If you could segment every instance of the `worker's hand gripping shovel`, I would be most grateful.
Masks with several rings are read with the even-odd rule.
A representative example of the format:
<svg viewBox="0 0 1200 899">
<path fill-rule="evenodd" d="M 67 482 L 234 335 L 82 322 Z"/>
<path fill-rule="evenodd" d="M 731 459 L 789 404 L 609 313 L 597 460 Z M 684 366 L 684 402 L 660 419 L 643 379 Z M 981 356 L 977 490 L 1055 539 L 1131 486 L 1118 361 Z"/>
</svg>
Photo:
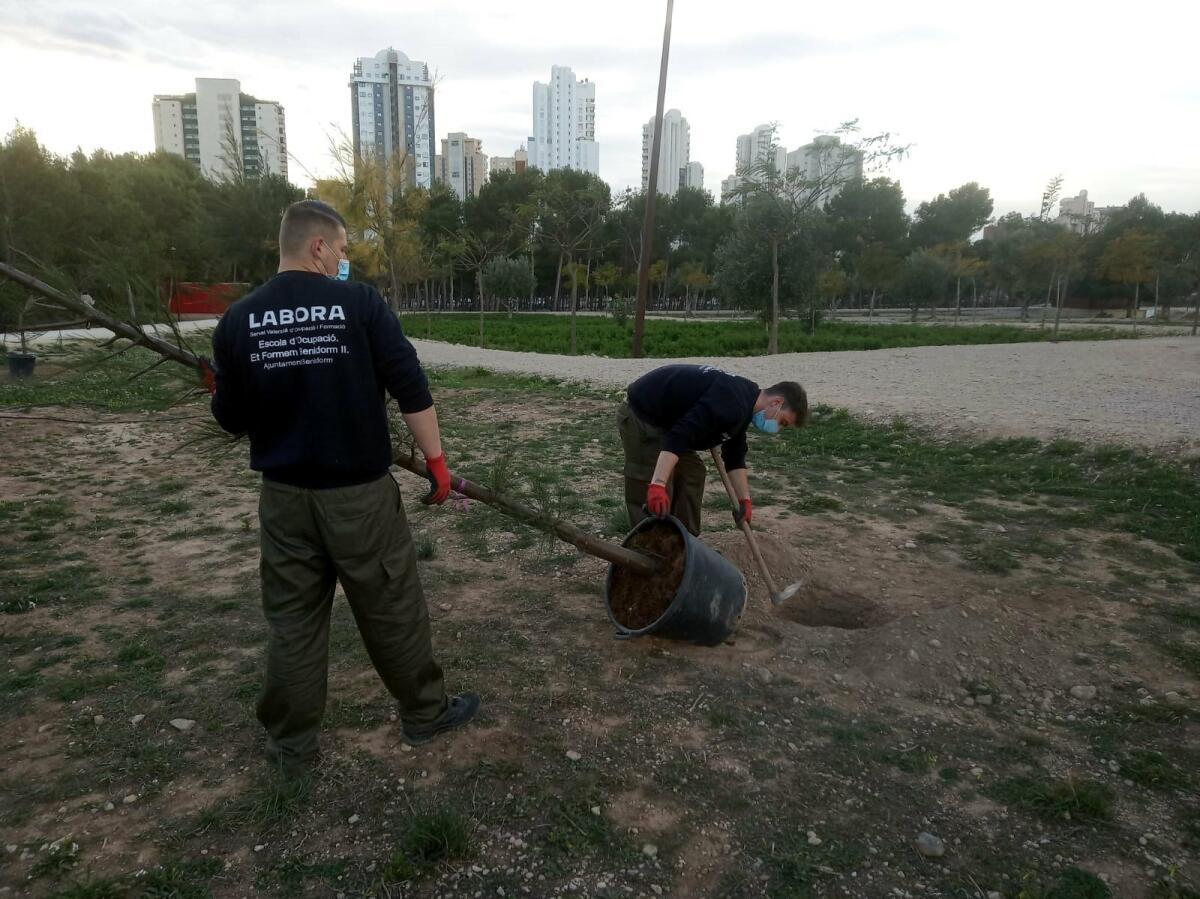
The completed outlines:
<svg viewBox="0 0 1200 899">
<path fill-rule="evenodd" d="M 711 451 L 714 462 L 733 507 L 734 513 L 770 593 L 770 599 L 775 606 L 781 604 L 796 594 L 804 584 L 796 582 L 785 587 L 782 591 L 778 590 L 758 547 L 749 523 L 741 514 L 741 505 L 732 482 L 718 450 L 714 447 Z"/>
</svg>

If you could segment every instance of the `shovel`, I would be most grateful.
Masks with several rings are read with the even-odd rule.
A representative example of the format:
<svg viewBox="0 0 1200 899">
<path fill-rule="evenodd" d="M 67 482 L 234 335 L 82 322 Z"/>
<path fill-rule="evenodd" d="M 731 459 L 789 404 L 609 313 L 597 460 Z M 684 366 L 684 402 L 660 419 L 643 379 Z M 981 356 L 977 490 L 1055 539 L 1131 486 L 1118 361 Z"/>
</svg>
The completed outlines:
<svg viewBox="0 0 1200 899">
<path fill-rule="evenodd" d="M 772 604 L 779 605 L 791 598 L 799 591 L 804 583 L 799 581 L 785 587 L 782 591 L 778 590 L 758 547 L 749 523 L 742 519 L 740 526 L 769 591 Z M 717 449 L 713 448 L 711 452 L 715 464 L 735 512 L 740 511 L 740 504 L 734 486 Z"/>
</svg>

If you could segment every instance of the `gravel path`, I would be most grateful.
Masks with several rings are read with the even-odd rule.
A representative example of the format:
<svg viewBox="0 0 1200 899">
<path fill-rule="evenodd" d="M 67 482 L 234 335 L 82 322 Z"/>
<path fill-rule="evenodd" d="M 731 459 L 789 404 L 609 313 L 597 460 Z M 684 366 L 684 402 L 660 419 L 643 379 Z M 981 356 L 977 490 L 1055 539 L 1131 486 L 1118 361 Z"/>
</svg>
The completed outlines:
<svg viewBox="0 0 1200 899">
<path fill-rule="evenodd" d="M 875 419 L 898 414 L 935 427 L 1004 436 L 1027 435 L 1043 438 L 1062 436 L 1101 442 L 1116 442 L 1191 452 L 1200 451 L 1200 339 L 1159 338 L 1138 340 L 933 347 L 855 352 L 785 354 L 772 357 L 691 359 L 677 361 L 712 363 L 765 384 L 787 379 L 800 380 L 813 402 L 843 407 Z M 665 361 L 536 354 L 486 349 L 413 339 L 424 364 L 435 366 L 482 366 L 495 371 L 529 373 L 620 387 Z"/>
</svg>

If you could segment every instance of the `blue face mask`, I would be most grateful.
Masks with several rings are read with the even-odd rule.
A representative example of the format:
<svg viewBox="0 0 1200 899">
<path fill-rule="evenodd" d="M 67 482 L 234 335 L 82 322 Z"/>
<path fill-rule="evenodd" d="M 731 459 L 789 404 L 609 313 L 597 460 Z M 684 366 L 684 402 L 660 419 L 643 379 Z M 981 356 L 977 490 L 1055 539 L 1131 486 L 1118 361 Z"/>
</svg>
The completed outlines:
<svg viewBox="0 0 1200 899">
<path fill-rule="evenodd" d="M 339 258 L 338 261 L 337 273 L 333 275 L 326 275 L 330 280 L 347 281 L 350 273 L 350 263 L 348 259 L 343 258 Z"/>
<path fill-rule="evenodd" d="M 764 410 L 760 410 L 753 415 L 751 422 L 756 429 L 767 434 L 777 434 L 780 429 L 779 422 L 774 419 L 767 419 Z"/>
</svg>

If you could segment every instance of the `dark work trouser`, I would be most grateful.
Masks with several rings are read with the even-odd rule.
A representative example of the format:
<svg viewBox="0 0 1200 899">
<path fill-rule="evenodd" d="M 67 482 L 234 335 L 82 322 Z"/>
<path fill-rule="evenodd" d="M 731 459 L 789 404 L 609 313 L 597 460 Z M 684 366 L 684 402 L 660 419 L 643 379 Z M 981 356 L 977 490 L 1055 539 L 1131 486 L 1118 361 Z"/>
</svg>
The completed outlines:
<svg viewBox="0 0 1200 899">
<path fill-rule="evenodd" d="M 286 761 L 310 758 L 317 752 L 317 737 L 326 702 L 329 624 L 336 583 L 341 582 L 372 663 L 398 704 L 405 727 L 415 731 L 430 726 L 447 705 L 441 669 L 433 658 L 428 612 L 417 571 L 416 554 L 397 485 L 390 474 L 369 483 L 343 488 L 309 490 L 264 480 L 260 500 L 262 604 L 269 630 L 266 681 L 256 711 L 268 733 L 268 750 Z"/>
<path fill-rule="evenodd" d="M 618 409 L 617 417 L 618 427 L 624 451 L 625 500 L 632 527 L 648 516 L 643 510 L 647 492 L 662 446 L 663 431 L 640 420 L 633 412 L 626 401 Z M 694 536 L 700 533 L 702 504 L 706 475 L 705 465 L 696 452 L 688 452 L 680 455 L 667 489 L 671 497 L 671 511 Z"/>
</svg>

